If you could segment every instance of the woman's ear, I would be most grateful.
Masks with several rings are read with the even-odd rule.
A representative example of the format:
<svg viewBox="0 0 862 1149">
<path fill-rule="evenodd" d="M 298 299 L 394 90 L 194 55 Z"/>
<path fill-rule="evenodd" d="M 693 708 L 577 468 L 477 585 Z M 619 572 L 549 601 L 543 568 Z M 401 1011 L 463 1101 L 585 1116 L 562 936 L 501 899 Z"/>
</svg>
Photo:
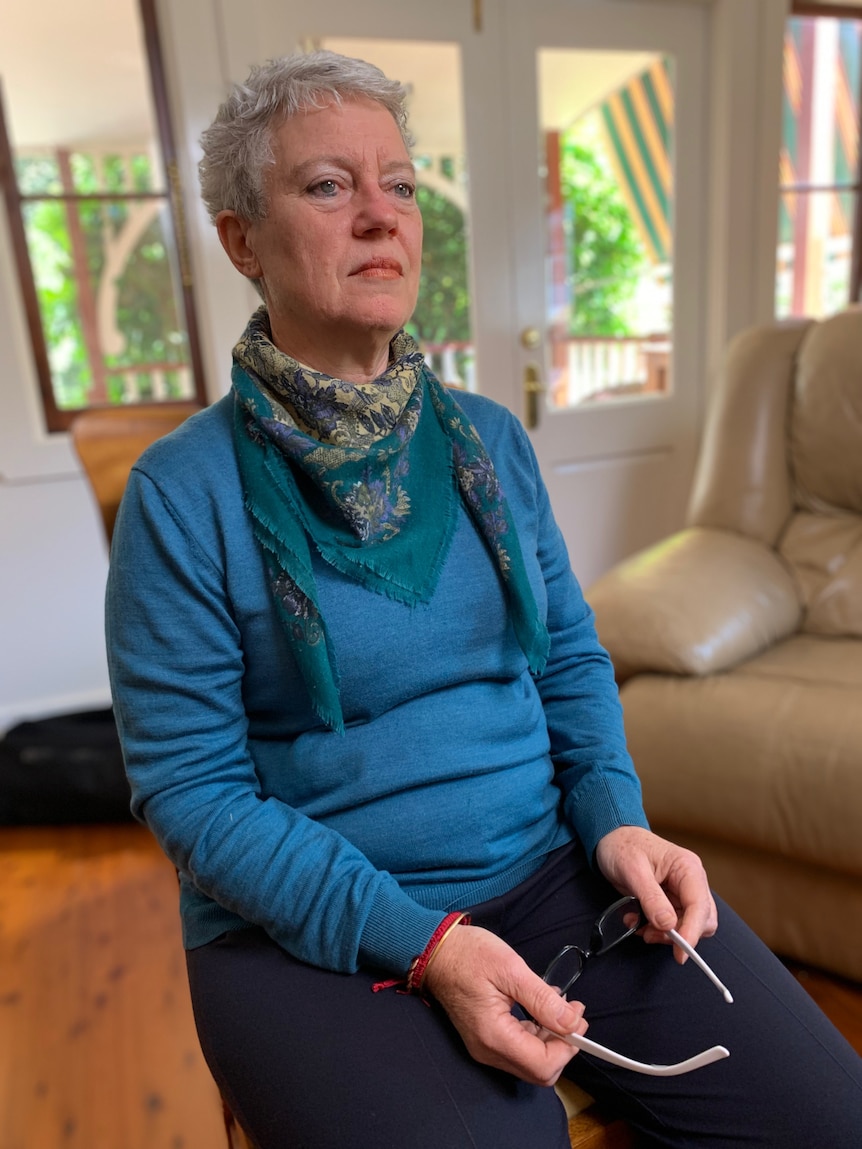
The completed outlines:
<svg viewBox="0 0 862 1149">
<path fill-rule="evenodd" d="M 249 243 L 248 232 L 251 225 L 231 210 L 225 209 L 218 214 L 215 220 L 215 224 L 220 241 L 223 247 L 234 266 L 241 274 L 250 279 L 261 279 L 262 269 L 256 254 Z"/>
</svg>

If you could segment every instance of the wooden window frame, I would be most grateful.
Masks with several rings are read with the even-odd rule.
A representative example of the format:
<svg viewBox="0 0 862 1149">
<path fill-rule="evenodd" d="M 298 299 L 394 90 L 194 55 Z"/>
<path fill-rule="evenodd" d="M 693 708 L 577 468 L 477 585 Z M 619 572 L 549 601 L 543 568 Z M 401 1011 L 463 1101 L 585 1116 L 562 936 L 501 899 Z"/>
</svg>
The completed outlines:
<svg viewBox="0 0 862 1149">
<path fill-rule="evenodd" d="M 848 305 L 862 302 L 862 79 L 860 79 L 859 106 L 860 110 L 859 137 L 856 177 L 854 182 L 844 185 L 817 185 L 805 184 L 779 185 L 779 195 L 786 192 L 839 191 L 854 193 L 856 198 L 854 216 Z M 799 17 L 827 18 L 862 21 L 862 3 L 853 5 L 821 4 L 811 0 L 793 0 L 788 18 Z"/>
<path fill-rule="evenodd" d="M 13 253 L 33 354 L 47 432 L 67 432 L 77 414 L 103 404 L 94 403 L 80 408 L 62 409 L 58 407 L 53 387 L 50 363 L 33 270 L 24 226 L 23 205 L 31 199 L 87 200 L 108 199 L 112 200 L 157 198 L 166 202 L 171 213 L 191 371 L 194 384 L 194 398 L 202 407 L 208 403 L 195 302 L 175 139 L 169 112 L 163 57 L 158 28 L 155 0 L 138 0 L 145 54 L 156 121 L 156 132 L 167 179 L 167 191 L 155 193 L 67 195 L 30 197 L 21 195 L 15 173 L 13 154 L 3 109 L 2 90 L 0 94 L 0 192 L 4 197 Z M 161 400 L 167 405 L 180 400 Z"/>
</svg>

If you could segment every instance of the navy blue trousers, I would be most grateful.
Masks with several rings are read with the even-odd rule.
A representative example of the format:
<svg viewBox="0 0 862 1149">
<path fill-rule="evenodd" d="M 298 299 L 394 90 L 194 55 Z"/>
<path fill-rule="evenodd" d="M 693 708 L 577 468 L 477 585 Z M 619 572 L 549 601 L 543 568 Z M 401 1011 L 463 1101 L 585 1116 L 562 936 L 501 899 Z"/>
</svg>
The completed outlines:
<svg viewBox="0 0 862 1149">
<path fill-rule="evenodd" d="M 203 1053 L 222 1092 L 259 1149 L 569 1149 L 563 1109 L 552 1090 L 533 1086 L 473 1062 L 441 1007 L 390 990 L 372 994 L 370 985 L 388 974 L 375 969 L 342 976 L 293 960 L 257 928 L 228 933 L 187 955 L 193 1005 Z M 571 1061 L 565 1073 L 638 1129 L 644 1146 L 798 1149 L 858 1149 L 862 1144 L 862 1062 L 789 973 L 727 905 L 719 902 L 719 932 L 697 947 L 735 997 L 730 1006 L 691 961 L 680 967 L 667 946 L 646 944 L 637 936 L 587 963 L 576 993 L 585 1004 L 590 1037 L 638 1060 L 656 1063 L 679 1061 L 718 1043 L 728 1047 L 731 1057 L 684 1076 L 657 1079 L 616 1068 L 580 1052 Z M 591 869 L 579 847 L 563 847 L 536 874 L 507 895 L 472 908 L 473 922 L 500 934 L 540 974 L 563 944 L 588 945 L 592 923 L 619 894 Z"/>
</svg>

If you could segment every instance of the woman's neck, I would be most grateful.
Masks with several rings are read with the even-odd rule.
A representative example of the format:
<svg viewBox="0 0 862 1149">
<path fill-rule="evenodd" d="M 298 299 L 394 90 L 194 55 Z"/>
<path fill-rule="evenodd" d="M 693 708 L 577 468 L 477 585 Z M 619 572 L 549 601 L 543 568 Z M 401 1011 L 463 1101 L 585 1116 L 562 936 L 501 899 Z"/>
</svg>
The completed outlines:
<svg viewBox="0 0 862 1149">
<path fill-rule="evenodd" d="M 343 339 L 325 346 L 322 341 L 295 332 L 285 333 L 278 331 L 273 324 L 272 340 L 277 348 L 304 366 L 337 379 L 360 385 L 371 383 L 386 371 L 389 363 L 391 339 L 394 333 L 363 333 L 364 337 L 350 344 Z"/>
</svg>

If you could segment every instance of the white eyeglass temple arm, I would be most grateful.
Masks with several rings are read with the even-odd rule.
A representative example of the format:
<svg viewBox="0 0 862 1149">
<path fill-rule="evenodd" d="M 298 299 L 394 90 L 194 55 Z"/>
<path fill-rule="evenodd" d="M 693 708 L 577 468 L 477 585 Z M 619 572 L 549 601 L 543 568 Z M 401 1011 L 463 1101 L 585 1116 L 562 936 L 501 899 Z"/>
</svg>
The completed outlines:
<svg viewBox="0 0 862 1149">
<path fill-rule="evenodd" d="M 717 1045 L 682 1062 L 666 1065 L 658 1065 L 640 1062 L 626 1057 L 585 1037 L 575 1034 L 569 1034 L 564 1040 L 602 1060 L 623 1068 L 647 1075 L 661 1077 L 675 1076 L 684 1074 L 730 1056 L 729 1050 L 723 1046 Z"/>
<path fill-rule="evenodd" d="M 694 962 L 714 984 L 722 994 L 727 1003 L 733 1003 L 733 998 L 730 992 L 699 954 L 676 930 L 672 929 L 666 932 L 673 940 Z"/>
</svg>

